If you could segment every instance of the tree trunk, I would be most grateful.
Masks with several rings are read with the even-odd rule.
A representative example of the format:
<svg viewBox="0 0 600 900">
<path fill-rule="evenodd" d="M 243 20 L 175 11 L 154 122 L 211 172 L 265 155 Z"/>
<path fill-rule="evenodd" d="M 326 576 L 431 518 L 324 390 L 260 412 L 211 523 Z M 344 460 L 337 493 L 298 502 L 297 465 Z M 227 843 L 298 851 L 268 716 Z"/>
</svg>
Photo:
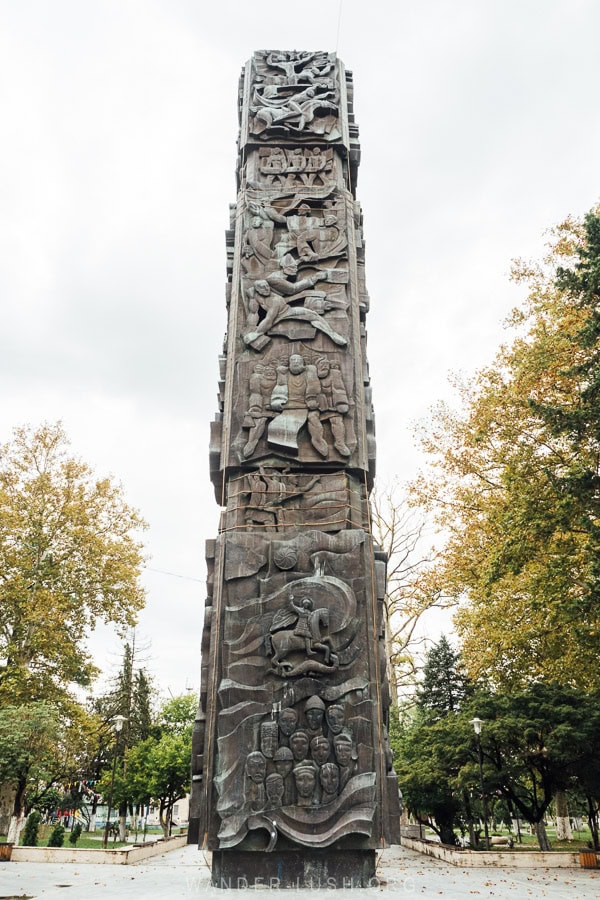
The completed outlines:
<svg viewBox="0 0 600 900">
<path fill-rule="evenodd" d="M 169 836 L 169 827 L 168 812 L 168 808 L 166 809 L 163 801 L 161 800 L 159 811 L 159 819 L 163 832 L 163 836 L 166 840 Z"/>
<path fill-rule="evenodd" d="M 96 828 L 96 820 L 97 814 L 98 798 L 96 794 L 94 793 L 91 810 L 89 823 L 88 830 L 91 833 L 95 832 Z"/>
<path fill-rule="evenodd" d="M 126 824 L 127 818 L 127 802 L 120 804 L 119 809 L 119 839 L 121 842 L 125 842 L 127 838 Z"/>
<path fill-rule="evenodd" d="M 472 809 L 469 795 L 466 789 L 463 792 L 463 797 L 468 827 L 470 848 L 474 849 L 477 843 L 475 833 Z"/>
<path fill-rule="evenodd" d="M 535 823 L 535 833 L 537 837 L 540 849 L 540 850 L 545 851 L 550 851 L 551 847 L 550 842 L 547 835 L 545 825 L 542 819 L 541 821 Z"/>
<path fill-rule="evenodd" d="M 598 824 L 598 817 L 596 808 L 593 800 L 588 794 L 587 798 L 588 812 L 588 822 L 592 836 L 593 847 L 596 851 L 600 850 L 600 844 Z"/>
<path fill-rule="evenodd" d="M 12 816 L 10 822 L 7 839 L 7 843 L 11 843 L 18 845 L 20 835 L 24 825 L 25 817 L 25 802 L 26 778 L 22 777 L 17 783 Z"/>
<path fill-rule="evenodd" d="M 566 792 L 561 790 L 556 792 L 555 799 L 557 833 L 557 840 L 563 840 L 570 841 L 573 839 L 569 815 Z"/>
</svg>

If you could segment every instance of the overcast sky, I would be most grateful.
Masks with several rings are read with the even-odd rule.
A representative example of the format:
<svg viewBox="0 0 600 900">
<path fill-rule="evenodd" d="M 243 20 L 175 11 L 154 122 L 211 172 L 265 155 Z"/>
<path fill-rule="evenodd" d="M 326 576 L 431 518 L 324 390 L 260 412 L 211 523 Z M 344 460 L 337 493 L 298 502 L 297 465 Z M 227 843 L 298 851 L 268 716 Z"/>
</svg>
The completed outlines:
<svg viewBox="0 0 600 900">
<path fill-rule="evenodd" d="M 177 0 L 0 0 L 0 298 L 2 303 L 0 441 L 9 439 L 13 426 L 62 419 L 75 451 L 101 474 L 113 474 L 149 522 L 148 604 L 139 627 L 140 640 L 151 643 L 148 663 L 165 693 L 198 687 L 200 634 L 204 599 L 204 540 L 216 535 L 218 513 L 208 476 L 208 425 L 216 410 L 217 360 L 225 328 L 225 243 L 229 203 L 235 201 L 236 96 L 241 65 L 259 48 L 336 50 L 355 78 L 355 106 L 363 150 L 357 192 L 364 209 L 371 311 L 368 322 L 370 363 L 377 420 L 378 470 L 382 479 L 411 478 L 420 463 L 411 428 L 439 398 L 450 398 L 449 371 L 470 372 L 490 360 L 505 335 L 501 322 L 523 294 L 507 280 L 512 257 L 541 255 L 545 230 L 571 213 L 581 215 L 599 200 L 600 118 L 598 112 L 600 13 L 599 0 L 429 0 L 384 2 L 351 0 L 282 4 Z M 98 664 L 107 669 L 116 664 L 121 647 L 111 633 L 95 643 Z"/>
</svg>

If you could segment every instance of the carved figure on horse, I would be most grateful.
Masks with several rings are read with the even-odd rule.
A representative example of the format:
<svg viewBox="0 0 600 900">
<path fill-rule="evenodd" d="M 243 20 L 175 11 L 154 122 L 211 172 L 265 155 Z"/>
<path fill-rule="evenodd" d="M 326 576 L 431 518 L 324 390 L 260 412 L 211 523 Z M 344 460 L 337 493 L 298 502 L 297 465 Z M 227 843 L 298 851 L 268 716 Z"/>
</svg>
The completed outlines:
<svg viewBox="0 0 600 900">
<path fill-rule="evenodd" d="M 331 637 L 321 635 L 321 628 L 329 628 L 329 611 L 326 607 L 315 609 L 311 597 L 305 596 L 296 605 L 293 594 L 290 598 L 290 607 L 279 610 L 274 616 L 267 639 L 267 653 L 272 656 L 272 664 L 278 671 L 293 667 L 292 663 L 283 661 L 293 651 L 303 650 L 307 656 L 316 656 L 318 652 L 323 653 L 326 666 L 333 660 Z"/>
</svg>

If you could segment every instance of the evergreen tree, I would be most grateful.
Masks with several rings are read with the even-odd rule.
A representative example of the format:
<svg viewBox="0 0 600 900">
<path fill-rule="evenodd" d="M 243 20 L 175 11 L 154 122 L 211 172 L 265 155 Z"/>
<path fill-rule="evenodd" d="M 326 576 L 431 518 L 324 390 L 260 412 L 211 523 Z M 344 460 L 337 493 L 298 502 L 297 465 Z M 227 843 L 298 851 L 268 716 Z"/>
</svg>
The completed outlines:
<svg viewBox="0 0 600 900">
<path fill-rule="evenodd" d="M 600 598 L 600 215 L 592 210 L 585 218 L 581 238 L 576 244 L 574 252 L 575 262 L 569 267 L 558 266 L 555 284 L 583 314 L 583 320 L 572 335 L 574 363 L 565 373 L 569 380 L 570 390 L 546 402 L 530 401 L 532 407 L 547 425 L 554 437 L 565 441 L 570 452 L 568 461 L 555 475 L 557 490 L 564 506 L 568 508 L 578 528 L 587 535 L 587 551 L 589 566 L 585 576 L 585 592 L 577 598 L 580 611 L 596 606 Z"/>
<path fill-rule="evenodd" d="M 461 668 L 459 652 L 453 649 L 446 637 L 442 635 L 438 643 L 433 646 L 428 652 L 423 669 L 423 678 L 417 693 L 418 704 L 423 710 L 427 710 L 436 718 L 459 710 L 468 693 L 469 681 Z"/>
</svg>

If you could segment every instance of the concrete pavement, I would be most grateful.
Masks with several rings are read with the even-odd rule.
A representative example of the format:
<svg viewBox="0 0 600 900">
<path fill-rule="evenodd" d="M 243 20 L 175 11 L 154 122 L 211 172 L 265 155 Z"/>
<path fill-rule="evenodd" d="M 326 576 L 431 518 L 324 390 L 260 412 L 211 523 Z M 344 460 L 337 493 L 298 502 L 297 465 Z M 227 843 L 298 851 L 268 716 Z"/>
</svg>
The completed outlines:
<svg viewBox="0 0 600 900">
<path fill-rule="evenodd" d="M 272 891 L 263 885 L 233 892 L 211 887 L 207 861 L 196 847 L 185 847 L 133 866 L 69 865 L 12 862 L 0 864 L 0 900 L 34 898 L 38 900 L 151 900 L 193 900 L 233 896 L 242 900 Z M 399 846 L 393 846 L 381 854 L 378 867 L 380 886 L 363 889 L 346 889 L 338 892 L 351 900 L 362 898 L 440 897 L 450 900 L 468 900 L 488 898 L 518 900 L 600 900 L 600 870 L 565 869 L 459 869 Z M 312 891 L 284 891 L 287 899 L 311 896 Z M 327 893 L 327 887 L 315 888 L 314 894 Z"/>
</svg>

